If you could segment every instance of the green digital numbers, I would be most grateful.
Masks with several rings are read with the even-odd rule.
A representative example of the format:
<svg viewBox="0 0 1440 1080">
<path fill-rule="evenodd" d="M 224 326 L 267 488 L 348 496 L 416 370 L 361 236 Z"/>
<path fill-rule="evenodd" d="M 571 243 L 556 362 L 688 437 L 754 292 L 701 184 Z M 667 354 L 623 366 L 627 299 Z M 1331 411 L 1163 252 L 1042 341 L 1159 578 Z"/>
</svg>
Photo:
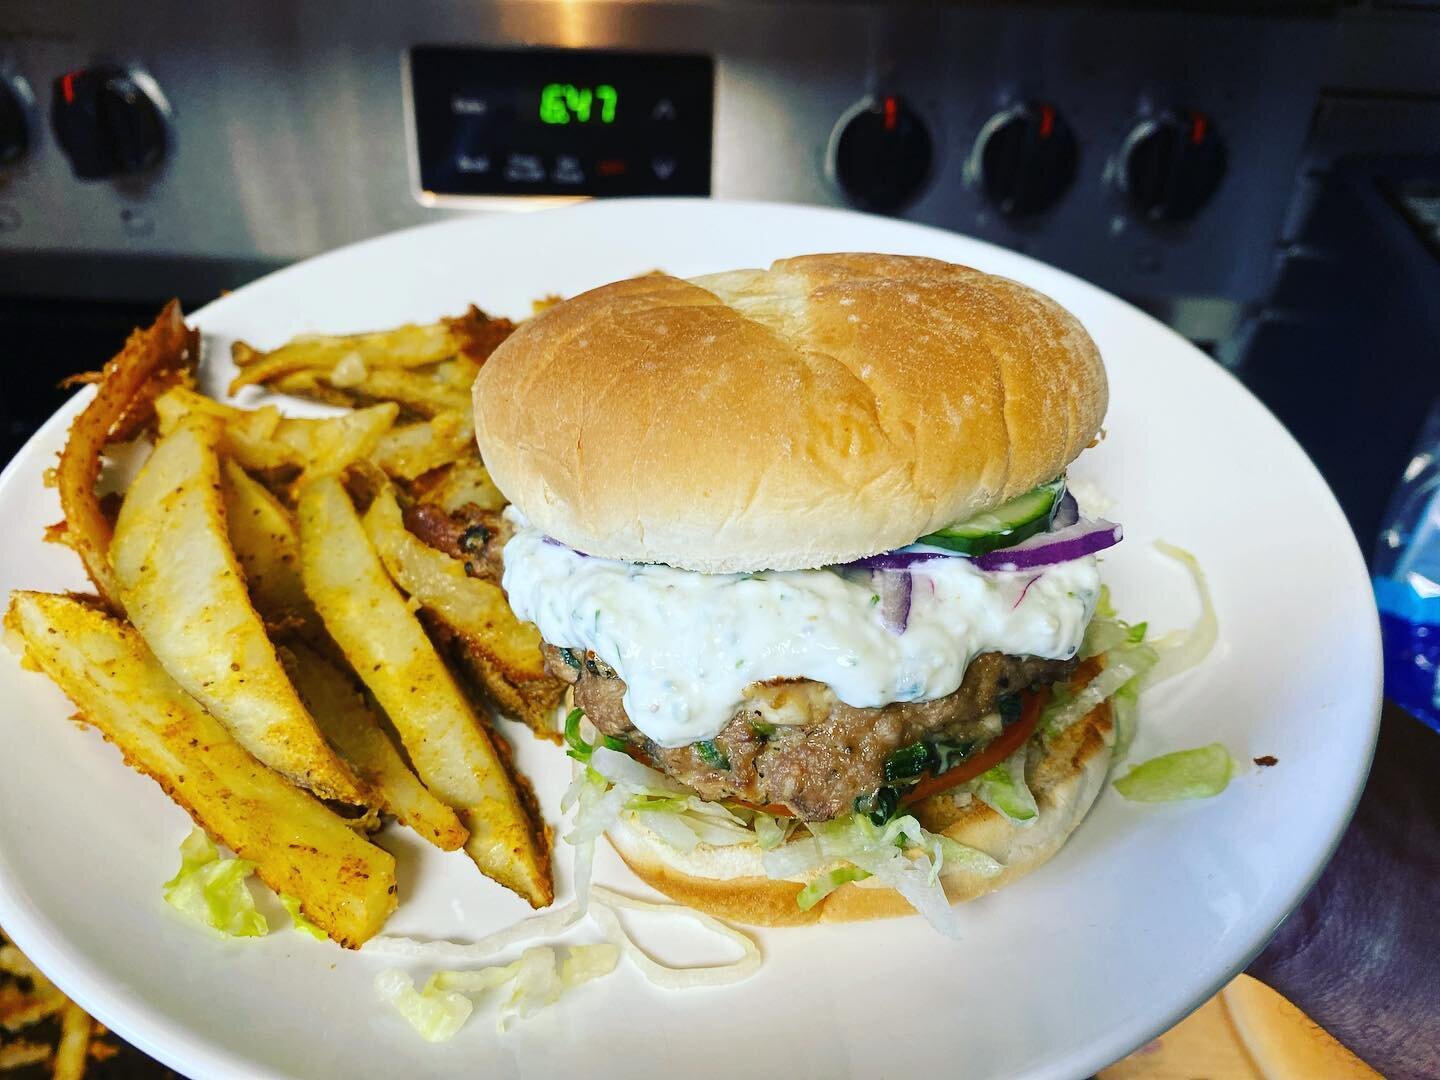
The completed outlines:
<svg viewBox="0 0 1440 1080">
<path fill-rule="evenodd" d="M 601 84 L 595 87 L 594 93 L 596 98 L 600 103 L 600 119 L 602 124 L 610 124 L 614 122 L 615 118 L 618 95 L 614 87 L 607 84 Z"/>
<path fill-rule="evenodd" d="M 570 118 L 564 102 L 565 90 L 572 89 L 560 83 L 551 83 L 543 87 L 540 98 L 539 117 L 542 122 L 548 124 L 567 124 Z"/>
<path fill-rule="evenodd" d="M 563 83 L 549 83 L 542 88 L 539 103 L 539 119 L 546 124 L 590 123 L 593 118 L 603 125 L 615 122 L 618 95 L 616 88 L 605 83 L 592 87 L 580 87 Z"/>
</svg>

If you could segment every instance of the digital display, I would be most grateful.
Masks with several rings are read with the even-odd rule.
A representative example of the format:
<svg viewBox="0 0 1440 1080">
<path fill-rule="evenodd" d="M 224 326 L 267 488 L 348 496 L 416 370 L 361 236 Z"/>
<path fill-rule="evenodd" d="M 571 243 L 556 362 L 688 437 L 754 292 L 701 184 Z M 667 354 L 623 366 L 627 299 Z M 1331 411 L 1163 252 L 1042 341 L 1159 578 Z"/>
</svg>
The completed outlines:
<svg viewBox="0 0 1440 1080">
<path fill-rule="evenodd" d="M 550 83 L 541 89 L 539 101 L 539 119 L 546 124 L 589 123 L 593 114 L 599 123 L 610 124 L 616 121 L 618 101 L 618 93 L 612 85 L 601 84 L 593 88 L 578 88 L 570 84 Z"/>
<path fill-rule="evenodd" d="M 419 186 L 426 196 L 464 196 L 709 194 L 713 121 L 713 61 L 708 57 L 549 49 L 500 50 L 422 46 L 409 51 L 409 80 Z"/>
</svg>

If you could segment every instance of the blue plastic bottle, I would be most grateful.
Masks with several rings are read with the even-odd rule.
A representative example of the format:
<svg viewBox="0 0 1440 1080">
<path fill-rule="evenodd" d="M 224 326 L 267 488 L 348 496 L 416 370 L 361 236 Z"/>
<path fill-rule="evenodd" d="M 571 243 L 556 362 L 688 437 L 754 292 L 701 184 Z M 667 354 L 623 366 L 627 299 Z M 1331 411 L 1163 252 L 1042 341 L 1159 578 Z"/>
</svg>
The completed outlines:
<svg viewBox="0 0 1440 1080">
<path fill-rule="evenodd" d="M 1384 646 L 1385 695 L 1440 732 L 1440 399 L 1430 409 L 1412 458 L 1389 505 L 1373 559 L 1373 584 L 1379 609 Z"/>
</svg>

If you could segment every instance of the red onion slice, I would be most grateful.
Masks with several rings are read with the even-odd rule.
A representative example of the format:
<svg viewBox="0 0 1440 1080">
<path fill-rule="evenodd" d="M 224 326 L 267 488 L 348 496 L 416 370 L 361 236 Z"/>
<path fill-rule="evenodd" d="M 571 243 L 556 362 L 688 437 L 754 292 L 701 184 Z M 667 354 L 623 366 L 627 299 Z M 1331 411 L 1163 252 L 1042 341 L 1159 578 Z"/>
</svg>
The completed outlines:
<svg viewBox="0 0 1440 1080">
<path fill-rule="evenodd" d="M 864 558 L 851 563 L 842 565 L 841 569 L 864 569 L 873 571 L 890 570 L 906 570 L 920 563 L 936 559 L 957 558 L 965 558 L 958 553 L 945 551 L 928 551 L 918 552 L 892 551 Z"/>
<path fill-rule="evenodd" d="M 1120 525 L 1102 519 L 1088 520 L 1083 519 L 1067 527 L 1051 532 L 1037 535 L 1015 546 L 994 551 L 973 560 L 977 568 L 987 571 L 1015 571 L 1066 562 L 1099 552 L 1119 543 L 1124 535 Z"/>
<path fill-rule="evenodd" d="M 878 596 L 880 616 L 885 627 L 897 635 L 904 633 L 908 624 L 913 592 L 913 580 L 909 569 L 872 569 L 871 580 Z"/>
<path fill-rule="evenodd" d="M 591 556 L 584 552 L 570 547 L 562 542 L 548 535 L 543 537 L 543 542 L 552 546 L 566 550 L 575 555 L 581 558 L 591 558 Z"/>
</svg>

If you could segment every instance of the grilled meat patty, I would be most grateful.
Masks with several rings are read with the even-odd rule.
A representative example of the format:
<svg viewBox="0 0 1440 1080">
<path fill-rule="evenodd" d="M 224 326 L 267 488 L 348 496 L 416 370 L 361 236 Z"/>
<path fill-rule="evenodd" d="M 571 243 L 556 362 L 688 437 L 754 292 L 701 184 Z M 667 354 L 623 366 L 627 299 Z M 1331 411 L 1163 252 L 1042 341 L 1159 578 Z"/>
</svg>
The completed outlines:
<svg viewBox="0 0 1440 1080">
<path fill-rule="evenodd" d="M 769 724 L 761 707 L 739 709 L 703 752 L 700 744 L 672 749 L 659 747 L 634 727 L 622 706 L 626 685 L 602 660 L 545 644 L 546 669 L 573 684 L 575 701 L 599 731 L 637 745 L 665 772 L 709 800 L 736 799 L 757 805 L 781 803 L 804 820 L 828 820 L 851 811 L 857 797 L 871 795 L 884 784 L 884 760 L 892 751 L 922 739 L 969 741 L 987 734 L 983 721 L 1003 695 L 1067 678 L 1077 663 L 985 653 L 973 659 L 958 690 L 945 697 L 925 702 L 898 702 L 878 708 L 856 708 L 840 702 L 825 687 L 801 679 L 771 687 L 805 704 L 802 723 Z"/>
</svg>

